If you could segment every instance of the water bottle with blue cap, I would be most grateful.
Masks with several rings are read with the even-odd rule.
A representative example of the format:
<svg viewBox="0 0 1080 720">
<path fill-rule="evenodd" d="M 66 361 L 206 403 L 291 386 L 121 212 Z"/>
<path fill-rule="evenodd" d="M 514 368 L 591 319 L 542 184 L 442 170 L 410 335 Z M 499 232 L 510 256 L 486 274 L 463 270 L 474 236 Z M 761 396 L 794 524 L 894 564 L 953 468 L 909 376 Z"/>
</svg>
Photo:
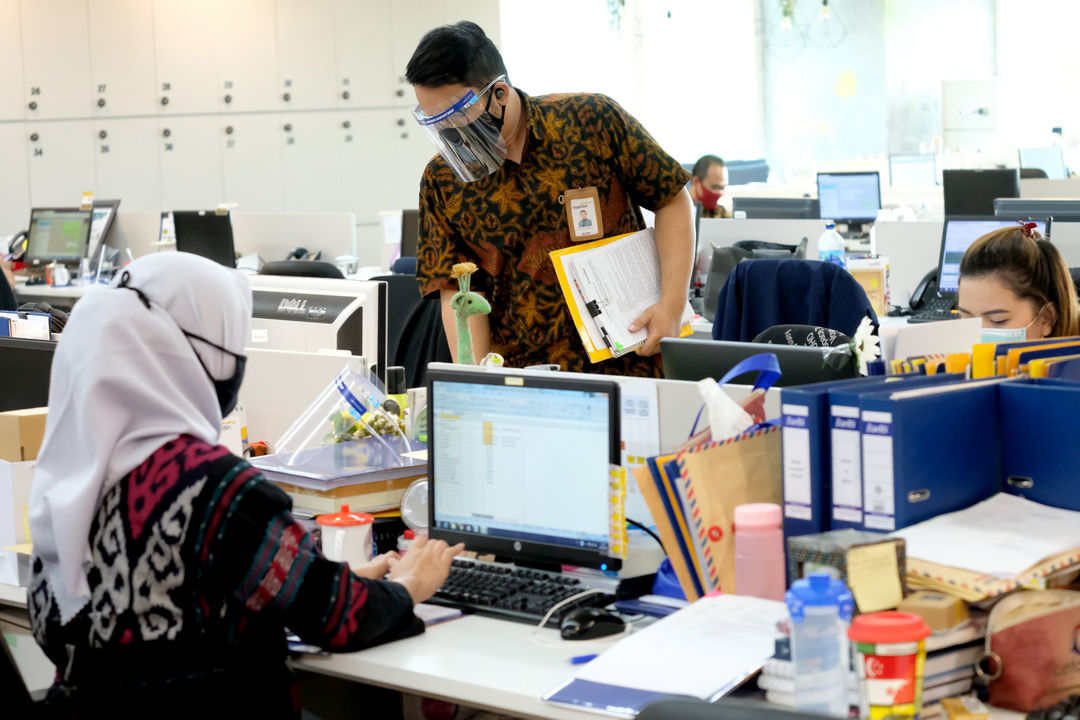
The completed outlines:
<svg viewBox="0 0 1080 720">
<path fill-rule="evenodd" d="M 785 595 L 791 619 L 792 658 L 794 666 L 795 701 L 797 709 L 839 717 L 847 717 L 849 709 L 849 683 L 851 675 L 847 631 L 854 609 L 853 597 L 846 585 L 826 572 L 813 572 L 805 579 L 796 580 Z"/>
</svg>

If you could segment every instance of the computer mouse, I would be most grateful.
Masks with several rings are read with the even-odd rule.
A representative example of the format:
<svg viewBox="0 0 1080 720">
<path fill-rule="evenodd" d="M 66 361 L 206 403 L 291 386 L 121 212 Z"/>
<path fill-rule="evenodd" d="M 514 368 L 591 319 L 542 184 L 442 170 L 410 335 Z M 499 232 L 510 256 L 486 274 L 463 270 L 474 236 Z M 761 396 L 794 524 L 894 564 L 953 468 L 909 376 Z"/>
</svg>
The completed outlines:
<svg viewBox="0 0 1080 720">
<path fill-rule="evenodd" d="M 560 634 L 563 640 L 589 640 L 608 636 L 623 632 L 626 626 L 625 622 L 621 618 L 609 611 L 602 608 L 592 607 L 581 607 L 569 611 L 563 618 L 561 623 Z"/>
</svg>

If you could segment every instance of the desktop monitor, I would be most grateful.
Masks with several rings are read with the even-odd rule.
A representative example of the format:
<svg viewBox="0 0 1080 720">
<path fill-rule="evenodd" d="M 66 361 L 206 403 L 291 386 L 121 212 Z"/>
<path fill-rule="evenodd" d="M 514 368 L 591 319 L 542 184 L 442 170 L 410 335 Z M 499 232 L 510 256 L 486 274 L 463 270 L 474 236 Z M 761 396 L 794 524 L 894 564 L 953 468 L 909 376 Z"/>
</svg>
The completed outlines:
<svg viewBox="0 0 1080 720">
<path fill-rule="evenodd" d="M 92 222 L 92 211 L 75 208 L 36 208 L 32 210 L 28 234 L 28 243 L 25 262 L 29 265 L 40 265 L 55 262 L 72 265 L 77 265 L 86 254 Z"/>
<path fill-rule="evenodd" d="M 1015 226 L 1022 221 L 1015 218 L 981 217 L 947 217 L 944 224 L 938 272 L 938 292 L 942 295 L 957 295 L 959 287 L 959 270 L 961 261 L 968 248 L 980 237 L 987 233 L 1004 227 Z M 1048 237 L 1051 223 L 1049 219 L 1037 220 L 1037 229 L 1044 237 Z"/>
<path fill-rule="evenodd" d="M 923 155 L 890 155 L 889 159 L 890 171 L 890 187 L 898 188 L 915 187 L 913 188 L 931 187 L 938 184 L 936 156 L 931 154 Z"/>
<path fill-rule="evenodd" d="M 180 252 L 187 252 L 203 256 L 227 267 L 236 268 L 236 260 L 231 223 L 229 214 L 212 211 L 175 211 L 171 213 L 176 250 Z M 163 223 L 168 222 L 163 213 Z"/>
<path fill-rule="evenodd" d="M 467 550 L 493 554 L 523 566 L 570 565 L 618 570 L 622 562 L 614 556 L 610 504 L 610 465 L 620 463 L 620 392 L 615 380 L 563 376 L 557 372 L 512 373 L 477 369 L 428 369 L 429 536 L 453 543 L 464 542 Z"/>
<path fill-rule="evenodd" d="M 763 183 L 768 181 L 769 167 L 765 158 L 750 160 L 730 160 L 725 162 L 725 167 L 729 170 L 728 185 L 740 185 L 758 182 Z"/>
<path fill-rule="evenodd" d="M 995 198 L 1019 197 L 1019 174 L 1016 168 L 1010 169 L 979 169 L 971 170 L 947 169 L 943 171 L 944 208 L 946 217 L 953 216 L 992 216 L 994 212 L 993 206 Z"/>
<path fill-rule="evenodd" d="M 741 361 L 760 353 L 773 353 L 777 357 L 782 373 L 775 385 L 779 386 L 791 386 L 836 379 L 855 377 L 858 369 L 849 352 L 840 352 L 837 348 L 781 345 L 776 344 L 711 340 L 691 338 L 662 338 L 660 346 L 666 379 L 698 381 L 705 378 L 721 378 Z"/>
<path fill-rule="evenodd" d="M 364 281 L 294 276 L 254 275 L 250 277 L 253 301 L 250 348 L 314 352 L 329 349 L 345 350 L 351 354 L 364 356 L 369 364 L 375 367 L 379 378 L 385 378 L 387 355 L 387 284 L 381 281 Z"/>
<path fill-rule="evenodd" d="M 88 257 L 94 262 L 97 262 L 117 214 L 120 200 L 94 200 L 92 207 L 92 216 L 88 247 L 91 251 Z"/>
<path fill-rule="evenodd" d="M 733 216 L 738 218 L 787 219 L 816 219 L 820 217 L 818 200 L 813 198 L 777 198 L 755 197 L 733 197 Z"/>
<path fill-rule="evenodd" d="M 401 240 L 400 257 L 418 257 L 419 224 L 419 211 L 414 209 L 404 209 L 402 212 Z"/>
<path fill-rule="evenodd" d="M 1033 217 L 1031 218 L 1050 217 L 1055 222 L 1075 222 L 1080 221 L 1080 199 L 1038 199 L 1016 198 L 1000 198 L 994 200 L 994 213 L 996 217 L 1017 218 Z"/>
<path fill-rule="evenodd" d="M 834 172 L 817 174 L 817 186 L 821 217 L 841 222 L 862 222 L 875 220 L 881 207 L 880 179 L 878 172 Z"/>
<path fill-rule="evenodd" d="M 1046 174 L 1048 179 L 1064 179 L 1068 177 L 1063 151 L 1060 146 L 1047 146 L 1045 147 L 1020 148 L 1018 152 L 1020 168 L 1025 169 L 1035 168 L 1043 170 Z"/>
<path fill-rule="evenodd" d="M 0 412 L 47 406 L 50 381 L 51 365 L 56 345 L 55 341 L 21 339 L 4 337 L 0 339 L 0 375 L 4 380 L 4 388 L 0 396 Z"/>
</svg>

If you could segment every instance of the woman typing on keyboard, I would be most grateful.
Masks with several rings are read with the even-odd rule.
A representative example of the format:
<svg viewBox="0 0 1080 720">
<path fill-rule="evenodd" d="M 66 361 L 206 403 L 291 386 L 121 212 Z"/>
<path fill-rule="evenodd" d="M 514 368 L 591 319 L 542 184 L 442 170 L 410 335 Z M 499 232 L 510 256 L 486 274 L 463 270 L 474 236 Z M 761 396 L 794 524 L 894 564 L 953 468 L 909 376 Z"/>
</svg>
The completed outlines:
<svg viewBox="0 0 1080 720">
<path fill-rule="evenodd" d="M 960 262 L 958 308 L 962 317 L 977 317 L 983 320 L 983 342 L 991 342 L 1073 336 L 1078 335 L 1080 319 L 1076 288 L 1063 258 L 1058 250 L 1035 229 L 1035 223 L 1023 223 L 1013 227 L 1006 227 L 983 235 L 968 248 Z"/>
<path fill-rule="evenodd" d="M 46 431 L 35 472 L 29 512 L 35 554 L 27 604 L 35 637 L 59 671 L 48 701 L 60 717 L 300 717 L 299 700 L 286 660 L 285 626 L 309 643 L 334 651 L 351 651 L 422 631 L 412 607 L 440 587 L 459 548 L 418 540 L 402 558 L 389 554 L 356 571 L 323 557 L 307 532 L 292 519 L 290 499 L 245 462 L 217 444 L 222 417 L 234 408 L 243 374 L 252 303 L 248 280 L 236 271 L 187 253 L 160 253 L 131 263 L 114 288 L 90 290 L 73 311 L 53 359 Z"/>
</svg>

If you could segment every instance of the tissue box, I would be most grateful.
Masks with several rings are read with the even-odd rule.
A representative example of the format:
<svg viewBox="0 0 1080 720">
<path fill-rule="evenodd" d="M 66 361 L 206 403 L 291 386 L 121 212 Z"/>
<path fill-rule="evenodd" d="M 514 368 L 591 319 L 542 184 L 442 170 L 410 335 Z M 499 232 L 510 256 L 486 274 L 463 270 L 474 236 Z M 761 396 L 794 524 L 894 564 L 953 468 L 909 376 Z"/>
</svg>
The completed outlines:
<svg viewBox="0 0 1080 720">
<path fill-rule="evenodd" d="M 0 412 L 0 460 L 11 462 L 19 462 L 35 460 L 43 439 L 48 408 L 35 408 Z"/>
<path fill-rule="evenodd" d="M 788 564 L 789 582 L 804 577 L 810 572 L 827 568 L 833 568 L 838 579 L 848 583 L 847 568 L 847 551 L 853 546 L 870 544 L 887 543 L 895 545 L 901 586 L 906 592 L 906 545 L 903 539 L 886 537 L 879 533 L 850 529 L 845 529 L 788 538 Z"/>
</svg>

